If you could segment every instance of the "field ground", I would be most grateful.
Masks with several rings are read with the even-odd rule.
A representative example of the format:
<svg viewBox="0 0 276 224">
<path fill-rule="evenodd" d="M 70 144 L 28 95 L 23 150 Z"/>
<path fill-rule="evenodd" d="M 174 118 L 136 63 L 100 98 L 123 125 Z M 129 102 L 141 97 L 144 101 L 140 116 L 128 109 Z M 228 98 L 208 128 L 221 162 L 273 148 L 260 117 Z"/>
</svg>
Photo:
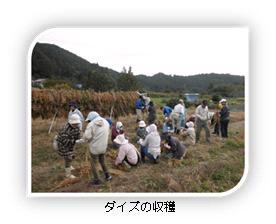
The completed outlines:
<svg viewBox="0 0 276 224">
<path fill-rule="evenodd" d="M 52 141 L 54 136 L 60 128 L 64 125 L 65 118 L 58 118 L 55 123 L 51 133 L 48 136 L 48 130 L 52 120 L 32 119 L 32 192 L 224 192 L 234 187 L 240 180 L 243 174 L 244 168 L 244 111 L 231 112 L 231 121 L 229 127 L 229 138 L 223 142 L 219 137 L 212 135 L 211 144 L 205 143 L 203 131 L 200 143 L 190 148 L 185 158 L 181 161 L 177 161 L 166 158 L 162 156 L 159 164 L 151 164 L 148 162 L 137 167 L 129 169 L 123 167 L 118 169 L 114 166 L 114 162 L 117 152 L 109 147 L 106 156 L 106 162 L 113 177 L 112 182 L 106 182 L 100 187 L 95 188 L 86 186 L 91 178 L 90 169 L 90 160 L 87 145 L 81 145 L 76 147 L 77 156 L 72 165 L 76 168 L 72 173 L 79 178 L 72 181 L 64 178 L 64 162 L 52 148 Z M 133 115 L 123 117 L 119 117 L 125 127 L 126 133 L 132 143 L 135 142 L 136 117 Z M 158 124 L 161 125 L 161 112 L 158 111 L 159 115 Z M 100 175 L 103 179 L 103 174 L 99 168 Z"/>
</svg>

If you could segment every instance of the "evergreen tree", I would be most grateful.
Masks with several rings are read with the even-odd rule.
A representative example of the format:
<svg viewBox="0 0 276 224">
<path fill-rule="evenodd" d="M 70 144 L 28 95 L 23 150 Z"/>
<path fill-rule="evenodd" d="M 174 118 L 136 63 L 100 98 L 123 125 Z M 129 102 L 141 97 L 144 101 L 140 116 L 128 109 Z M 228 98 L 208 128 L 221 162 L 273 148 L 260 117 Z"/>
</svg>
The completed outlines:
<svg viewBox="0 0 276 224">
<path fill-rule="evenodd" d="M 131 67 L 129 67 L 128 73 L 125 68 L 125 66 L 122 71 L 120 76 L 117 81 L 117 85 L 119 89 L 119 90 L 126 91 L 135 90 L 139 89 L 139 86 L 137 81 L 134 75 L 133 75 Z"/>
</svg>

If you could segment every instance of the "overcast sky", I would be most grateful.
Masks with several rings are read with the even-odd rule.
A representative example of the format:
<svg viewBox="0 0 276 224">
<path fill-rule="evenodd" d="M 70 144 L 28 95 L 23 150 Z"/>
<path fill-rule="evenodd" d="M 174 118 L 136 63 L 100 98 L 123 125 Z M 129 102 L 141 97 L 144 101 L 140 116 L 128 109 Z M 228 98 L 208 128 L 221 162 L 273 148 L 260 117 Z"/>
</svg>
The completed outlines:
<svg viewBox="0 0 276 224">
<path fill-rule="evenodd" d="M 35 41 L 42 43 L 50 43 L 55 44 L 87 60 L 92 63 L 99 63 L 99 65 L 113 69 L 120 72 L 124 65 L 127 69 L 131 65 L 134 75 L 140 74 L 153 75 L 159 72 L 167 74 L 186 75 L 192 75 L 202 73 L 229 73 L 235 75 L 248 75 L 248 28 L 56 28 L 45 31 L 38 36 Z"/>
</svg>

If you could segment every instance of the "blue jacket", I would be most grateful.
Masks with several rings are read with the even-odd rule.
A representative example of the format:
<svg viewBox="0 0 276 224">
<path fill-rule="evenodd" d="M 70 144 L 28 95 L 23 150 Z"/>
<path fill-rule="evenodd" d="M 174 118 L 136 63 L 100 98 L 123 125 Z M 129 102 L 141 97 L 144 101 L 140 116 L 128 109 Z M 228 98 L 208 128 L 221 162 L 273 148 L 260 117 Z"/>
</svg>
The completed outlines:
<svg viewBox="0 0 276 224">
<path fill-rule="evenodd" d="M 136 100 L 135 107 L 137 109 L 143 109 L 144 108 L 144 104 L 142 100 L 142 98 L 141 100 L 140 98 Z"/>
<path fill-rule="evenodd" d="M 168 116 L 172 113 L 173 109 L 172 108 L 168 106 L 164 106 L 163 109 L 163 114 L 166 116 Z"/>
</svg>

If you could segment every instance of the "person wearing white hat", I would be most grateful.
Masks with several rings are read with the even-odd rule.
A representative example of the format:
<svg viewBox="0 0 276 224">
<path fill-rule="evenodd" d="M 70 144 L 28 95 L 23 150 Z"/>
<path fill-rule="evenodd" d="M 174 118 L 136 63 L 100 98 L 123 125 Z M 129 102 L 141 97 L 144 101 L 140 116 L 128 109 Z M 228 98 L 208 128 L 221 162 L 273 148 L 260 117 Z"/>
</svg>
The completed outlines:
<svg viewBox="0 0 276 224">
<path fill-rule="evenodd" d="M 76 102 L 72 101 L 69 104 L 70 112 L 69 110 L 68 116 L 68 120 L 69 122 L 70 118 L 73 114 L 77 114 L 80 118 L 81 123 L 79 125 L 80 130 L 82 130 L 82 123 L 84 122 L 84 118 L 81 112 L 78 108 L 78 106 Z"/>
<path fill-rule="evenodd" d="M 142 119 L 140 122 L 139 120 L 138 127 L 138 128 L 136 132 L 137 142 L 139 145 L 139 141 L 144 140 L 145 140 L 146 136 L 147 136 L 148 132 L 146 128 L 146 124 Z M 146 149 L 144 149 L 145 147 L 141 145 L 140 147 L 140 151 L 142 155 L 142 152 Z M 143 163 L 145 160 L 143 156 L 142 161 Z"/>
<path fill-rule="evenodd" d="M 113 147 L 114 149 L 118 149 L 118 146 L 115 142 L 114 144 L 114 140 L 118 135 L 123 134 L 125 134 L 124 130 L 124 126 L 123 126 L 122 122 L 118 121 L 117 120 L 116 125 L 113 126 L 111 130 L 111 140 L 113 143 Z"/>
<path fill-rule="evenodd" d="M 145 139 L 145 138 L 148 133 L 146 129 L 146 125 L 144 121 L 142 120 L 143 121 L 139 121 L 138 126 L 138 128 L 136 132 L 137 138 L 137 140 L 141 139 Z"/>
<path fill-rule="evenodd" d="M 222 104 L 222 108 L 219 113 L 220 117 L 220 121 L 221 135 L 222 138 L 228 138 L 228 126 L 230 119 L 230 110 L 227 104 L 227 100 L 225 99 L 223 99 L 219 102 Z"/>
<path fill-rule="evenodd" d="M 122 164 L 124 161 L 131 166 L 135 166 L 137 165 L 139 161 L 139 156 L 140 158 L 138 151 L 135 146 L 128 141 L 123 134 L 122 135 L 118 135 L 114 140 L 115 143 L 119 145 L 119 149 L 117 157 L 115 163 L 116 166 Z"/>
<path fill-rule="evenodd" d="M 183 129 L 181 132 L 181 134 L 184 138 L 184 142 L 185 146 L 195 145 L 196 140 L 196 136 L 194 127 L 194 123 L 191 121 L 190 121 L 186 123 L 187 129 Z"/>
<path fill-rule="evenodd" d="M 65 164 L 65 176 L 68 178 L 75 178 L 75 176 L 71 174 L 71 170 L 75 169 L 71 166 L 71 163 L 75 156 L 74 149 L 75 144 L 76 142 L 80 137 L 80 132 L 79 125 L 81 122 L 80 118 L 77 114 L 73 114 L 70 118 L 68 122 L 64 127 L 58 134 L 56 137 L 56 141 L 57 149 L 58 154 L 64 158 Z"/>
</svg>

